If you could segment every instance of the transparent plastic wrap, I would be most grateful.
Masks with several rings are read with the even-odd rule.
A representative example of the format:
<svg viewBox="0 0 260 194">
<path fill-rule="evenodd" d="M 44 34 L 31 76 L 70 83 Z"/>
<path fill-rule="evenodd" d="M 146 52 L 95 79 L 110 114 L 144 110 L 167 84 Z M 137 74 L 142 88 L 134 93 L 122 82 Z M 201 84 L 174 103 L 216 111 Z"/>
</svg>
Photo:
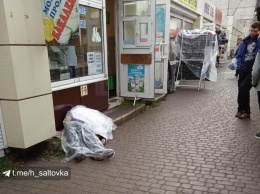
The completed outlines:
<svg viewBox="0 0 260 194">
<path fill-rule="evenodd" d="M 91 109 L 81 105 L 78 105 L 71 109 L 67 114 L 69 116 L 75 121 L 78 121 L 84 123 L 92 132 L 101 136 L 108 140 L 113 139 L 112 131 L 116 129 L 117 127 L 113 122 L 113 120 L 102 113 L 96 110 Z"/>
<path fill-rule="evenodd" d="M 114 155 L 114 150 L 105 148 L 97 136 L 83 123 L 76 121 L 70 121 L 68 122 L 64 121 L 64 128 L 61 139 L 62 145 L 62 147 L 66 154 L 64 160 L 63 158 L 63 162 L 67 162 L 79 155 L 82 154 L 86 156 L 95 158 L 99 157 L 103 157 L 111 155 L 111 154 Z"/>
<path fill-rule="evenodd" d="M 212 81 L 217 81 L 217 70 L 215 65 L 218 52 L 217 39 L 216 33 L 212 31 L 203 29 L 197 29 L 193 30 L 181 30 L 177 36 L 175 40 L 176 41 L 175 46 L 174 52 L 178 59 L 185 63 L 188 68 L 197 78 L 202 80 L 206 78 Z"/>
<path fill-rule="evenodd" d="M 82 154 L 89 157 L 98 158 L 109 156 L 108 158 L 114 155 L 114 150 L 110 149 L 106 149 L 100 140 L 97 136 L 98 134 L 108 140 L 113 138 L 112 131 L 116 129 L 116 125 L 113 122 L 113 120 L 100 112 L 92 109 L 86 108 L 85 106 L 79 105 L 68 111 L 66 117 L 63 122 L 64 128 L 61 139 L 62 143 L 62 147 L 66 154 L 65 158 L 62 162 L 67 162 L 79 155 Z"/>
</svg>

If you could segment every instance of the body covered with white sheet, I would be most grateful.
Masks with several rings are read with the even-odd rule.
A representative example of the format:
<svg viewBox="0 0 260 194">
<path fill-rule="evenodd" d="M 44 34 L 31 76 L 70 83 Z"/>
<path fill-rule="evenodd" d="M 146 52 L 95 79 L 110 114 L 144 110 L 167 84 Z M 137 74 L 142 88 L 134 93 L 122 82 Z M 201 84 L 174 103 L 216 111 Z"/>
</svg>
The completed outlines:
<svg viewBox="0 0 260 194">
<path fill-rule="evenodd" d="M 113 120 L 100 112 L 92 109 L 87 108 L 80 105 L 73 108 L 68 112 L 64 121 L 63 120 L 64 128 L 62 135 L 62 146 L 66 154 L 64 161 L 68 161 L 80 154 L 91 157 L 100 157 L 115 152 L 111 149 L 106 149 L 97 136 L 98 134 L 108 140 L 113 139 L 112 131 L 116 129 L 116 125 L 113 122 Z"/>
</svg>

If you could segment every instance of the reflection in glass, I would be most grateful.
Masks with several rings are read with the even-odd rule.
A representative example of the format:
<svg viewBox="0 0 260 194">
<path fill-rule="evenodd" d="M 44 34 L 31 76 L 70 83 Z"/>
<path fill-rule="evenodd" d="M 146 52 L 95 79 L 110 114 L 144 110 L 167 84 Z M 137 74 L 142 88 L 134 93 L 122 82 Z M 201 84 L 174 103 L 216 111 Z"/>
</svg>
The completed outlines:
<svg viewBox="0 0 260 194">
<path fill-rule="evenodd" d="M 165 24 L 166 13 L 166 9 L 165 5 L 157 5 L 156 8 L 156 37 L 155 56 L 155 79 L 154 81 L 155 89 L 163 89 L 164 71 L 164 63 L 165 63 L 164 59 L 160 58 L 163 56 L 161 55 L 165 55 L 164 46 L 161 44 L 165 42 L 165 28 L 166 22 Z"/>
<path fill-rule="evenodd" d="M 163 65 L 164 67 L 163 62 L 156 62 L 155 65 L 155 89 L 162 89 L 163 87 Z"/>
<path fill-rule="evenodd" d="M 123 38 L 123 44 L 126 45 L 131 45 L 135 44 L 135 21 L 127 21 L 123 22 L 123 27 L 124 31 Z"/>
<path fill-rule="evenodd" d="M 170 36 L 172 37 L 176 37 L 178 33 L 180 30 L 181 29 L 183 28 L 182 24 L 182 20 L 178 18 L 174 17 L 171 17 L 170 22 Z"/>
<path fill-rule="evenodd" d="M 80 24 L 81 42 L 81 46 L 52 46 L 48 47 L 49 62 L 50 66 L 51 81 L 53 82 L 65 80 L 73 78 L 99 74 L 103 73 L 103 55 L 102 48 L 103 42 L 102 37 L 103 31 L 101 24 L 101 10 L 94 8 L 88 8 L 90 7 L 80 5 Z"/>
<path fill-rule="evenodd" d="M 141 0 L 143 1 L 127 2 L 123 2 L 124 14 L 124 16 L 150 16 L 151 14 L 151 10 L 150 6 L 151 6 L 150 0 Z"/>
<path fill-rule="evenodd" d="M 141 23 L 140 26 L 140 34 L 141 34 L 140 38 L 140 42 L 147 42 L 148 40 L 148 24 L 146 23 Z"/>
</svg>

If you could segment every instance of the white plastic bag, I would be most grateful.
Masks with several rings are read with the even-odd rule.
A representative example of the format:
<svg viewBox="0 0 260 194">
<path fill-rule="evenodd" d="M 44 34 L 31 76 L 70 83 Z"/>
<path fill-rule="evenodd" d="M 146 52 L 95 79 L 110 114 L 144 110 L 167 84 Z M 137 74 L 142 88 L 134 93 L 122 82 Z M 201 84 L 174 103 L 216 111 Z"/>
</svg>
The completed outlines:
<svg viewBox="0 0 260 194">
<path fill-rule="evenodd" d="M 237 62 L 236 58 L 233 58 L 231 62 L 228 66 L 228 68 L 232 70 L 236 70 L 237 66 Z"/>
</svg>

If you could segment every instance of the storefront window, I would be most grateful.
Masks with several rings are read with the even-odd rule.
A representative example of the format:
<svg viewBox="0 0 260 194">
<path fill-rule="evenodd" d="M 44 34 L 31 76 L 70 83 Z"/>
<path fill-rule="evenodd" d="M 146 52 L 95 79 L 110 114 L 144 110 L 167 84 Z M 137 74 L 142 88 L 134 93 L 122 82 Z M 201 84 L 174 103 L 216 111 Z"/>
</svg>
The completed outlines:
<svg viewBox="0 0 260 194">
<path fill-rule="evenodd" d="M 91 8 L 86 6 L 80 5 L 80 28 L 81 42 L 80 46 L 70 46 L 66 45 L 62 46 L 49 46 L 48 49 L 50 69 L 51 81 L 55 82 L 75 78 L 87 76 L 92 75 L 102 74 L 104 69 L 103 56 L 103 45 L 102 34 L 103 36 L 101 21 L 102 23 L 101 13 L 101 9 Z"/>
<path fill-rule="evenodd" d="M 133 2 L 129 1 L 123 2 L 124 12 L 124 16 L 149 16 L 151 15 L 150 4 L 150 0 L 143 0 L 141 1 L 137 1 Z"/>
<path fill-rule="evenodd" d="M 185 21 L 184 24 L 184 29 L 187 30 L 193 30 L 193 24 Z"/>
<path fill-rule="evenodd" d="M 125 21 L 124 23 L 123 21 L 123 26 L 124 32 L 123 37 L 124 35 L 123 40 L 123 44 L 126 45 L 134 45 L 135 43 L 135 21 Z"/>
<path fill-rule="evenodd" d="M 176 60 L 176 57 L 174 53 L 175 43 L 175 38 L 179 32 L 183 27 L 183 20 L 179 18 L 173 17 L 171 17 L 170 22 L 170 39 L 169 56 L 169 60 L 171 61 Z"/>
<path fill-rule="evenodd" d="M 139 29 L 140 27 L 140 34 L 141 32 L 140 40 L 138 41 L 143 42 L 147 42 L 148 40 L 148 35 L 149 37 L 148 30 L 148 24 L 146 23 L 141 23 Z"/>
<path fill-rule="evenodd" d="M 178 18 L 174 17 L 171 17 L 170 22 L 170 36 L 173 37 L 177 36 L 178 32 L 182 29 L 182 20 Z"/>
</svg>

